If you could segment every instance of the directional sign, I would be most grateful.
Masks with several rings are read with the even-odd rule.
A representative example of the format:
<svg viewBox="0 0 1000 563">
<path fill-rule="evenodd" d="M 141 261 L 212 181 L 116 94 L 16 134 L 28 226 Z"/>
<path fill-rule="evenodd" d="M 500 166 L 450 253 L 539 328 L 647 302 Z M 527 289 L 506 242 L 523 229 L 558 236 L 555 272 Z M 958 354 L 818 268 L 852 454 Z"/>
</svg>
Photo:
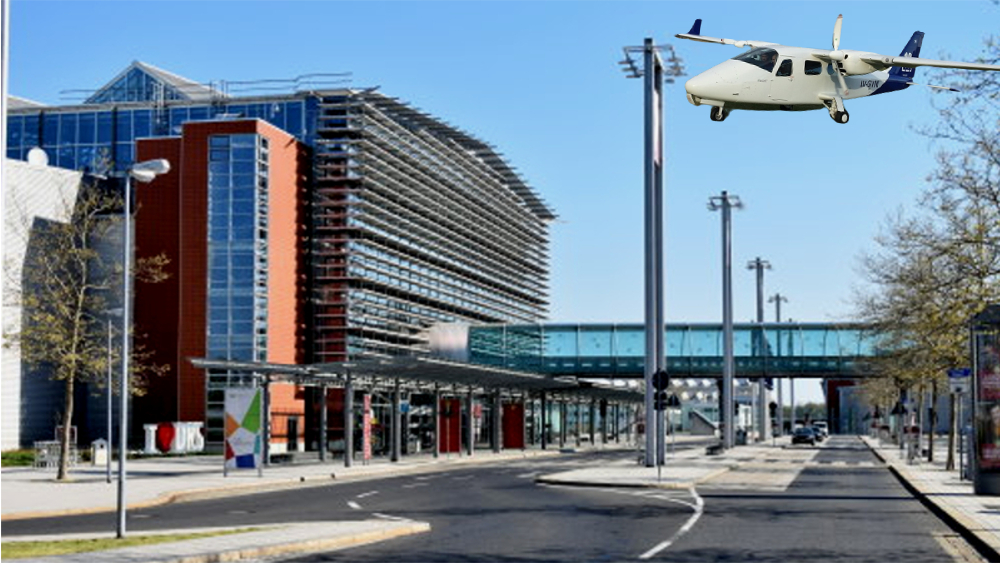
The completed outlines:
<svg viewBox="0 0 1000 563">
<path fill-rule="evenodd" d="M 954 377 L 949 379 L 950 389 L 951 393 L 956 394 L 963 394 L 969 392 L 969 378 L 965 377 Z"/>
<path fill-rule="evenodd" d="M 954 368 L 948 370 L 948 376 L 951 378 L 963 378 L 971 376 L 971 368 Z"/>
</svg>

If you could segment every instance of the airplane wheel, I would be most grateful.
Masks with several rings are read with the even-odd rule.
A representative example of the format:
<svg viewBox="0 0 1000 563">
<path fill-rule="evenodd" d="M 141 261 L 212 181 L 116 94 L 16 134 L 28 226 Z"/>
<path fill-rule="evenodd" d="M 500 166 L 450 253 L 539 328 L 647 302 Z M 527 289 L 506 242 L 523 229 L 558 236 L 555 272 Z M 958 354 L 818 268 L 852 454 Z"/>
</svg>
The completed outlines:
<svg viewBox="0 0 1000 563">
<path fill-rule="evenodd" d="M 847 111 L 843 112 L 836 112 L 832 117 L 837 123 L 844 124 L 848 123 L 849 119 L 849 115 Z"/>
<path fill-rule="evenodd" d="M 710 113 L 710 120 L 718 122 L 724 121 L 728 114 L 728 112 L 725 112 L 723 108 L 712 106 Z"/>
</svg>

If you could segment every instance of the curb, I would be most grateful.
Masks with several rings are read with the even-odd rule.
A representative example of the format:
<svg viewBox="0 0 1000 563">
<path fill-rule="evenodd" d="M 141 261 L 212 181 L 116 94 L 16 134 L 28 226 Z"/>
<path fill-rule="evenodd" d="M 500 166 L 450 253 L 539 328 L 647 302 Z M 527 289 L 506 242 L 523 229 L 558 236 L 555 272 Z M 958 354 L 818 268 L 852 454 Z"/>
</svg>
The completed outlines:
<svg viewBox="0 0 1000 563">
<path fill-rule="evenodd" d="M 689 481 L 640 483 L 634 482 L 586 481 L 560 478 L 555 475 L 539 476 L 534 479 L 536 483 L 586 488 L 616 488 L 639 489 L 649 488 L 673 490 L 690 489 L 734 469 L 734 466 L 726 466 L 714 470 L 700 477 Z"/>
<path fill-rule="evenodd" d="M 392 529 L 366 532 L 344 537 L 300 541 L 268 546 L 237 549 L 192 556 L 186 556 L 156 560 L 155 563 L 214 563 L 224 561 L 233 561 L 245 559 L 255 559 L 283 555 L 335 550 L 359 546 L 396 538 L 431 531 L 430 523 L 414 522 L 407 525 Z"/>
<path fill-rule="evenodd" d="M 337 482 L 372 480 L 451 470 L 463 465 L 475 465 L 487 463 L 497 463 L 541 457 L 554 457 L 562 454 L 556 450 L 526 451 L 519 455 L 512 455 L 501 458 L 492 458 L 485 456 L 466 456 L 447 461 L 439 460 L 412 466 L 395 467 L 371 473 L 345 474 L 338 475 L 332 466 L 329 474 L 292 477 L 265 482 L 200 488 L 162 493 L 151 499 L 127 504 L 127 510 L 136 510 L 161 506 L 169 504 L 255 494 L 299 487 L 312 487 L 326 485 Z M 30 519 L 95 514 L 116 511 L 116 505 L 76 508 L 57 510 L 18 512 L 0 515 L 0 522 Z"/>
<path fill-rule="evenodd" d="M 1000 552 L 980 537 L 976 532 L 972 531 L 967 518 L 963 515 L 955 512 L 948 506 L 938 504 L 925 493 L 919 489 L 909 480 L 909 476 L 905 469 L 901 470 L 893 463 L 889 461 L 867 440 L 862 439 L 876 457 L 883 463 L 902 486 L 933 514 L 967 542 L 978 554 L 988 561 L 1000 561 Z"/>
</svg>

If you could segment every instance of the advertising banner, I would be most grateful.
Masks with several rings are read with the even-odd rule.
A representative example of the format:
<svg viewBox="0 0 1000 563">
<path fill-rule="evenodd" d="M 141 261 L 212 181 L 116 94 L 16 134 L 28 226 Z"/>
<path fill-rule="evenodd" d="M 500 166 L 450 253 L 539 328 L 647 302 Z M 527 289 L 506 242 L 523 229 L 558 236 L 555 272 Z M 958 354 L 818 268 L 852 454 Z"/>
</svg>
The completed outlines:
<svg viewBox="0 0 1000 563">
<path fill-rule="evenodd" d="M 372 403 L 370 394 L 365 394 L 363 398 L 363 459 L 366 463 L 371 459 L 372 455 Z"/>
<path fill-rule="evenodd" d="M 1000 340 L 995 332 L 976 335 L 976 362 L 978 399 L 977 403 L 978 411 L 977 416 L 980 426 L 979 442 L 980 450 L 979 469 L 1000 470 Z"/>
<path fill-rule="evenodd" d="M 263 449 L 262 438 L 262 388 L 232 388 L 225 391 L 225 463 L 224 467 L 226 474 L 231 469 L 262 469 L 262 453 Z"/>
</svg>

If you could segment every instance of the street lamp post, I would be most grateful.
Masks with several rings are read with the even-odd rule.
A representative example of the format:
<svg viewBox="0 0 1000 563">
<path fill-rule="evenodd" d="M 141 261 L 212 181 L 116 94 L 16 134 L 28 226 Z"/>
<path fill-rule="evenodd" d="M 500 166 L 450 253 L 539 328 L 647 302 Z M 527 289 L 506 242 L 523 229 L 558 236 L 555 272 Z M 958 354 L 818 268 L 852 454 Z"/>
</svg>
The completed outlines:
<svg viewBox="0 0 1000 563">
<path fill-rule="evenodd" d="M 724 426 L 723 447 L 730 450 L 734 445 L 734 406 L 733 385 L 734 373 L 733 340 L 732 283 L 731 230 L 731 210 L 743 208 L 739 196 L 729 195 L 727 191 L 722 191 L 720 196 L 711 196 L 707 208 L 712 211 L 721 210 L 722 239 L 723 291 L 723 378 L 723 404 L 722 421 Z"/>
<path fill-rule="evenodd" d="M 748 262 L 747 269 L 756 271 L 756 299 L 757 313 L 756 320 L 758 324 L 754 340 L 755 352 L 762 363 L 766 352 L 766 342 L 763 328 L 764 316 L 764 271 L 772 269 L 770 263 L 757 256 L 754 260 Z M 765 439 L 768 415 L 766 377 L 761 377 L 758 381 L 758 392 L 759 396 L 757 413 L 758 419 L 758 442 Z"/>
<path fill-rule="evenodd" d="M 170 171 L 170 164 L 165 158 L 134 163 L 125 173 L 123 238 L 123 284 L 121 381 L 119 419 L 119 441 L 117 507 L 117 538 L 124 538 L 126 534 L 126 466 L 128 429 L 127 418 L 130 364 L 131 298 L 131 264 L 132 260 L 131 219 L 132 179 L 148 184 L 158 176 Z"/>
<path fill-rule="evenodd" d="M 784 430 L 783 378 L 777 378 L 777 413 L 778 435 L 782 435 Z M 775 323 L 781 323 L 781 303 L 788 301 L 786 297 L 779 293 L 776 293 L 767 299 L 769 303 L 775 303 Z M 776 341 L 776 354 L 781 357 L 781 334 L 779 329 Z"/>
</svg>

